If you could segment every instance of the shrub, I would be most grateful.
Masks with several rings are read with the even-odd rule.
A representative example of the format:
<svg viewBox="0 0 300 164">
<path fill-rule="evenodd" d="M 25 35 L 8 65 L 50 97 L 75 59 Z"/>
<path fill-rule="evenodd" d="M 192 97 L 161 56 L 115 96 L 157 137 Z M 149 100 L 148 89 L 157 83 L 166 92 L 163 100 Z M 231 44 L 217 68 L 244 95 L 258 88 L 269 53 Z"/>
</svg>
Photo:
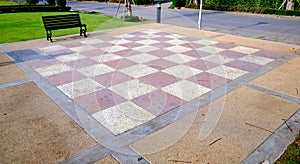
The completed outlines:
<svg viewBox="0 0 300 164">
<path fill-rule="evenodd" d="M 65 8 L 66 6 L 66 0 L 56 0 L 56 5 L 62 8 Z"/>
<path fill-rule="evenodd" d="M 48 5 L 51 6 L 55 6 L 55 0 L 47 0 Z"/>
<path fill-rule="evenodd" d="M 36 4 L 40 1 L 38 0 L 26 0 L 26 3 L 29 4 Z"/>
<path fill-rule="evenodd" d="M 124 19 L 124 21 L 131 22 L 140 22 L 141 21 L 138 16 L 132 16 L 126 15 L 124 16 L 125 17 L 121 16 L 121 19 Z"/>
</svg>

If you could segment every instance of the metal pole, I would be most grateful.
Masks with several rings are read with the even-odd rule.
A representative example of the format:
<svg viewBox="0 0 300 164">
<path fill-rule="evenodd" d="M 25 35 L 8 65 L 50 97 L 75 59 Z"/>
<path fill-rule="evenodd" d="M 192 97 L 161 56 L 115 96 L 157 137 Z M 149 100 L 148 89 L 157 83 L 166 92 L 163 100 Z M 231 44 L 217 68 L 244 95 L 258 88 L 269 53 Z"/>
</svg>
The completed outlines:
<svg viewBox="0 0 300 164">
<path fill-rule="evenodd" d="M 160 23 L 161 21 L 161 4 L 159 1 L 157 4 L 157 14 L 156 23 Z"/>
<path fill-rule="evenodd" d="M 202 6 L 203 0 L 200 0 L 200 7 L 198 20 L 198 24 L 199 30 L 201 30 L 202 22 Z"/>
</svg>

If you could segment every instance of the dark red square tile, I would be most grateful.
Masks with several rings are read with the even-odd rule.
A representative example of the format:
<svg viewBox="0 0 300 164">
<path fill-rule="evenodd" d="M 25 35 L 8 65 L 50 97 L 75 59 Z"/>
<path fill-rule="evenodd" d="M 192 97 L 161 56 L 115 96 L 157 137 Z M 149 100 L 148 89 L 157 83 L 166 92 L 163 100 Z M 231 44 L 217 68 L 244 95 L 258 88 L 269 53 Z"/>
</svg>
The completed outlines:
<svg viewBox="0 0 300 164">
<path fill-rule="evenodd" d="M 104 64 L 113 68 L 117 70 L 120 69 L 127 67 L 129 67 L 137 64 L 137 63 L 127 59 L 119 59 L 117 60 L 106 62 Z"/>
<path fill-rule="evenodd" d="M 177 65 L 177 64 L 167 60 L 161 59 L 156 59 L 158 60 L 154 60 L 146 63 L 143 63 L 148 66 L 159 70 L 163 70 L 173 66 Z"/>
<path fill-rule="evenodd" d="M 199 58 L 207 56 L 207 54 L 206 53 L 202 53 L 199 51 L 195 50 L 191 50 L 189 51 L 183 52 L 182 54 L 197 58 Z"/>
<path fill-rule="evenodd" d="M 246 54 L 238 52 L 227 50 L 225 51 L 219 53 L 219 54 L 225 57 L 234 58 L 234 59 L 241 58 L 249 54 Z"/>
<path fill-rule="evenodd" d="M 132 49 L 127 49 L 125 50 L 120 51 L 116 52 L 113 52 L 113 54 L 118 55 L 124 57 L 135 55 L 141 53 Z"/>
<path fill-rule="evenodd" d="M 118 95 L 107 89 L 104 89 L 87 95 L 75 98 L 74 102 L 80 106 L 89 113 L 92 114 L 93 114 L 100 111 L 114 106 L 124 102 L 126 101 L 125 98 L 122 97 Z"/>
<path fill-rule="evenodd" d="M 176 53 L 166 50 L 160 49 L 158 50 L 157 50 L 149 52 L 148 53 L 155 56 L 160 57 L 164 57 L 169 56 L 174 54 Z"/>
<path fill-rule="evenodd" d="M 110 47 L 114 44 L 107 42 L 101 42 L 103 43 L 99 43 L 91 44 L 91 46 L 92 46 L 99 49 L 106 47 Z"/>
<path fill-rule="evenodd" d="M 239 69 L 250 72 L 251 71 L 258 69 L 260 66 L 261 68 L 261 66 L 254 63 L 247 62 L 245 61 L 236 60 L 229 62 L 225 64 L 224 65 Z"/>
<path fill-rule="evenodd" d="M 143 46 L 143 44 L 132 42 L 134 43 L 129 43 L 121 44 L 119 45 L 127 48 L 132 48 L 136 47 Z"/>
<path fill-rule="evenodd" d="M 147 84 L 157 87 L 163 87 L 169 85 L 178 81 L 178 79 L 176 77 L 163 72 L 158 72 L 151 74 L 140 78 L 141 81 Z"/>
<path fill-rule="evenodd" d="M 88 57 L 92 57 L 105 54 L 106 52 L 104 50 L 96 49 L 95 50 L 91 50 L 82 52 L 80 52 L 80 54 L 85 56 Z"/>
<path fill-rule="evenodd" d="M 132 102 L 136 104 L 149 112 L 157 116 L 161 115 L 171 110 L 176 108 L 185 103 L 185 101 L 179 98 L 169 94 L 159 89 L 160 90 L 156 90 L 148 94 L 146 94 L 132 100 Z"/>
<path fill-rule="evenodd" d="M 258 51 L 252 54 L 253 55 L 267 58 L 276 59 L 282 58 L 284 55 L 285 54 L 275 53 L 277 52 L 272 52 L 260 50 L 261 51 Z"/>
<path fill-rule="evenodd" d="M 83 44 L 79 42 L 73 42 L 69 43 L 66 43 L 61 45 L 67 48 L 71 48 L 79 46 L 82 46 Z"/>
<path fill-rule="evenodd" d="M 108 87 L 121 83 L 128 81 L 132 79 L 131 77 L 123 73 L 116 71 L 114 72 L 112 72 L 100 75 L 94 77 L 94 80 L 100 84 L 106 87 Z"/>
<path fill-rule="evenodd" d="M 154 46 L 158 48 L 164 48 L 174 46 L 174 45 L 168 43 L 162 42 L 159 43 L 151 44 L 151 46 Z"/>
<path fill-rule="evenodd" d="M 198 69 L 203 70 L 205 71 L 215 67 L 219 66 L 218 64 L 207 61 L 200 59 L 199 59 L 186 63 L 185 64 L 185 65 Z"/>
<path fill-rule="evenodd" d="M 225 49 L 230 49 L 235 47 L 238 45 L 224 43 L 218 43 L 214 45 L 215 47 Z"/>
<path fill-rule="evenodd" d="M 48 59 L 44 60 L 36 59 L 37 60 L 32 60 L 27 62 L 27 64 L 31 66 L 33 68 L 38 68 L 52 65 L 61 63 L 57 60 L 55 59 Z"/>
<path fill-rule="evenodd" d="M 74 70 L 75 71 L 70 71 L 62 73 L 49 76 L 47 78 L 53 85 L 57 86 L 73 82 L 74 81 L 76 81 L 86 78 L 85 76 L 78 72 Z"/>
<path fill-rule="evenodd" d="M 221 86 L 229 82 L 230 82 L 230 80 L 213 74 L 210 74 L 206 72 L 203 72 L 201 73 L 189 78 L 188 80 L 197 84 L 199 84 L 208 88 L 213 89 Z"/>
</svg>

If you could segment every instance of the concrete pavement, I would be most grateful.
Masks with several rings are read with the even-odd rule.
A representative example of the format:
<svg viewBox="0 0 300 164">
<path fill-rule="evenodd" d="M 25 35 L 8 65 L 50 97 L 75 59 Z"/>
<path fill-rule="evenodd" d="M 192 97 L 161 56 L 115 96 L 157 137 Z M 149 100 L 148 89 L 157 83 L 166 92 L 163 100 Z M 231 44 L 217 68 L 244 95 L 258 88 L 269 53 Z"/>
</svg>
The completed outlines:
<svg viewBox="0 0 300 164">
<path fill-rule="evenodd" d="M 280 155 L 300 128 L 299 72 L 300 68 L 299 46 L 265 41 L 159 24 L 147 24 L 90 33 L 88 38 L 81 38 L 76 35 L 54 38 L 54 44 L 42 39 L 0 45 L 1 55 L 1 82 L 0 87 L 1 117 L 0 121 L 1 135 L 0 139 L 1 151 L 0 159 L 2 163 L 118 163 L 257 163 L 267 160 L 273 162 Z M 289 129 L 284 120 L 293 130 Z"/>
</svg>

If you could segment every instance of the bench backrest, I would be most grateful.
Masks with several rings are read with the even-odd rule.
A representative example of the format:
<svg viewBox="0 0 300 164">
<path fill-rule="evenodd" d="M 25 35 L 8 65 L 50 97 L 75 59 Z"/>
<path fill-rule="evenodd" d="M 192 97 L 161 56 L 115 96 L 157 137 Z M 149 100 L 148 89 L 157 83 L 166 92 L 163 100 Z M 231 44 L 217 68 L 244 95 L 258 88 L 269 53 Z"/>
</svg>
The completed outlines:
<svg viewBox="0 0 300 164">
<path fill-rule="evenodd" d="M 65 15 L 47 16 L 42 16 L 43 23 L 46 30 L 50 30 L 61 29 L 65 28 L 80 27 L 81 25 L 81 23 L 79 14 L 68 14 L 70 15 Z"/>
</svg>

